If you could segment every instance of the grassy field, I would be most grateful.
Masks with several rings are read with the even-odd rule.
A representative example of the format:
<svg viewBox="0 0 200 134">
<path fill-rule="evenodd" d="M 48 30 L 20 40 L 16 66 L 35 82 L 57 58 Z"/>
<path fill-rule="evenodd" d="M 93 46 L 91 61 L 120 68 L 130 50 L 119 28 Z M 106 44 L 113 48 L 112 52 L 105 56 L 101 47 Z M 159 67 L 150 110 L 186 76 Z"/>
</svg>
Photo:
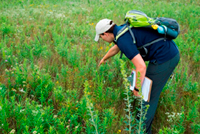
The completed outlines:
<svg viewBox="0 0 200 134">
<path fill-rule="evenodd" d="M 60 134 L 95 133 L 115 134 L 120 133 L 124 134 L 129 133 L 141 133 L 139 129 L 140 125 L 134 120 L 130 123 L 134 125 L 131 129 L 127 120 L 134 117 L 138 101 L 126 89 L 123 83 L 125 74 L 129 74 L 134 67 L 130 61 L 124 56 L 121 62 L 118 54 L 98 69 L 98 64 L 101 59 L 113 44 L 108 44 L 102 41 L 98 43 L 94 42 L 95 30 L 95 25 L 100 19 L 109 18 L 113 20 L 118 24 L 123 24 L 124 15 L 129 9 L 141 10 L 151 17 L 159 17 L 164 16 L 176 19 L 181 24 L 181 32 L 179 37 L 175 41 L 179 48 L 181 55 L 181 59 L 178 66 L 174 72 L 174 76 L 170 79 L 161 94 L 156 114 L 154 119 L 152 128 L 154 133 L 165 134 L 196 134 L 200 132 L 200 40 L 200 19 L 199 15 L 200 11 L 200 4 L 198 0 L 153 0 L 149 1 L 141 0 L 75 0 L 71 1 L 65 0 L 3 0 L 0 5 L 0 133 L 4 134 L 11 133 L 23 134 L 36 133 Z M 131 104 L 132 108 L 127 105 Z"/>
</svg>

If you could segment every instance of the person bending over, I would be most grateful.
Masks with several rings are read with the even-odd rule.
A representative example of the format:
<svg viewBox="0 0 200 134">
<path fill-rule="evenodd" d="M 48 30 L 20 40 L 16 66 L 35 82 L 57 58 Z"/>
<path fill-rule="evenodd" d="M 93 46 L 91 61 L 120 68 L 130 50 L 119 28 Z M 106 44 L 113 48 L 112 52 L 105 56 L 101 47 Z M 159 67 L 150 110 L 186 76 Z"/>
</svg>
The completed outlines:
<svg viewBox="0 0 200 134">
<path fill-rule="evenodd" d="M 144 121 L 146 133 L 150 134 L 152 133 L 151 128 L 152 122 L 154 117 L 161 92 L 170 76 L 177 65 L 179 61 L 180 57 L 179 55 L 179 51 L 174 41 L 168 39 L 159 41 L 150 45 L 145 48 L 147 53 L 146 52 L 144 56 L 144 50 L 138 50 L 137 48 L 142 46 L 145 44 L 162 37 L 162 36 L 155 31 L 151 29 L 143 28 L 131 28 L 131 30 L 134 34 L 136 41 L 134 44 L 130 32 L 126 32 L 115 41 L 117 33 L 125 26 L 125 24 L 121 25 L 116 25 L 112 20 L 108 19 L 102 19 L 97 23 L 95 28 L 96 32 L 95 41 L 98 41 L 100 38 L 109 43 L 115 42 L 115 45 L 109 49 L 109 50 L 101 60 L 99 63 L 99 67 L 103 63 L 108 59 L 116 54 L 120 51 L 133 63 L 136 69 L 136 74 L 140 73 L 140 78 L 142 84 L 145 76 L 149 78 L 153 81 L 149 103 L 144 101 L 144 106 L 148 105 L 150 106 L 147 111 L 146 118 Z M 139 96 L 137 89 L 140 86 L 136 85 L 135 89 L 133 92 L 135 96 Z M 149 61 L 147 68 L 145 62 L 145 61 Z"/>
</svg>

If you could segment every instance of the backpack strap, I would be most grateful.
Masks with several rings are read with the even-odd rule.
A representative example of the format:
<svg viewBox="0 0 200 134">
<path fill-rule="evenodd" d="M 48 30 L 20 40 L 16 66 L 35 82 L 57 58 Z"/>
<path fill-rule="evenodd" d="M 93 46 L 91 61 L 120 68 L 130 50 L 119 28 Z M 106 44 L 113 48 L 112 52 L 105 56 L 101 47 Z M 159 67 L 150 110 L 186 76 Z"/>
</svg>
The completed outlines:
<svg viewBox="0 0 200 134">
<path fill-rule="evenodd" d="M 118 38 L 120 37 L 129 30 L 130 33 L 133 39 L 133 43 L 135 44 L 136 42 L 135 37 L 131 29 L 133 26 L 132 26 L 127 23 L 126 24 L 122 29 L 118 31 L 116 37 L 114 41 L 117 42 Z"/>
<path fill-rule="evenodd" d="M 130 28 L 127 22 L 126 24 L 131 35 L 133 39 L 133 43 L 135 44 L 136 42 L 135 37 L 131 29 L 133 27 Z"/>
<path fill-rule="evenodd" d="M 167 39 L 165 37 L 163 38 L 159 38 L 154 40 L 150 42 L 145 44 L 145 45 L 142 46 L 137 48 L 138 49 L 140 49 L 151 45 L 162 40 L 163 40 Z"/>
<path fill-rule="evenodd" d="M 120 37 L 129 30 L 130 33 L 133 40 L 134 45 L 136 42 L 135 37 L 131 29 L 133 27 L 127 23 L 129 22 L 126 22 L 126 25 L 120 30 L 118 32 L 114 41 L 117 42 L 118 38 Z M 123 55 L 123 53 L 121 50 L 120 59 L 121 59 Z"/>
</svg>

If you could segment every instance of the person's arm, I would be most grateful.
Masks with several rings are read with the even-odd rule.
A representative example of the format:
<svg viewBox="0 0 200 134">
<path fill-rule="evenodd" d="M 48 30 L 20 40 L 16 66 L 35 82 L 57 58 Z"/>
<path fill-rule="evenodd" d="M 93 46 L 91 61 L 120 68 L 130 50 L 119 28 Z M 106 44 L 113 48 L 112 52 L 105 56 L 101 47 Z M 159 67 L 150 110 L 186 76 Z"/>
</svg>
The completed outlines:
<svg viewBox="0 0 200 134">
<path fill-rule="evenodd" d="M 146 65 L 140 54 L 138 54 L 131 60 L 134 65 L 135 65 L 136 69 L 136 88 L 137 88 L 140 86 L 138 85 L 137 84 L 138 75 L 137 77 L 138 72 L 140 72 L 140 78 L 139 78 L 141 82 L 140 84 L 142 85 L 146 72 Z M 133 92 L 135 96 L 139 96 L 138 92 L 135 90 L 133 90 Z"/>
<path fill-rule="evenodd" d="M 97 66 L 99 66 L 103 63 L 108 59 L 113 56 L 117 54 L 120 50 L 117 45 L 113 45 L 115 46 L 111 47 L 104 57 L 103 57 L 99 63 L 99 65 Z"/>
</svg>

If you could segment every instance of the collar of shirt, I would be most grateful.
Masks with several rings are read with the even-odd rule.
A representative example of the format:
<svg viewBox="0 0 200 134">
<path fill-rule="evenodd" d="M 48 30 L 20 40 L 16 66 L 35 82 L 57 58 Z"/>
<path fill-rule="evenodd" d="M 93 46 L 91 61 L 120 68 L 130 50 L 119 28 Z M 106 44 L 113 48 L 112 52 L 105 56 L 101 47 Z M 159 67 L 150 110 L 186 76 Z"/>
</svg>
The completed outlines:
<svg viewBox="0 0 200 134">
<path fill-rule="evenodd" d="M 122 26 L 126 25 L 124 24 L 119 26 L 115 25 L 113 31 L 114 36 L 115 38 L 117 34 L 120 29 L 124 27 Z"/>
</svg>

